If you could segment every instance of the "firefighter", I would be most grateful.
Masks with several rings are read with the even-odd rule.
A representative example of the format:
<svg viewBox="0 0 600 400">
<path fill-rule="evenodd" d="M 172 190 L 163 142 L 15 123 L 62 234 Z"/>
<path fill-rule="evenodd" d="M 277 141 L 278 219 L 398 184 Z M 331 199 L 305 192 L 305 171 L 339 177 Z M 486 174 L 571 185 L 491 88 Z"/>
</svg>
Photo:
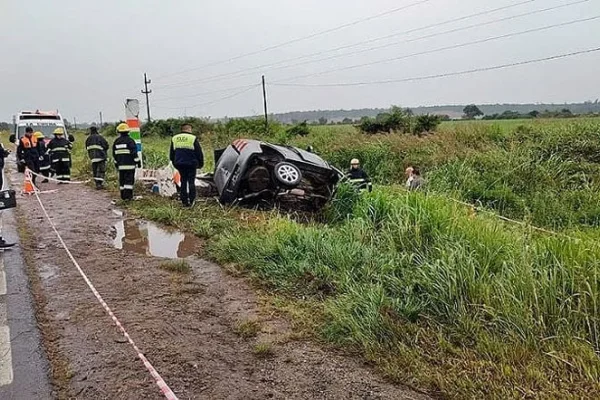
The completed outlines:
<svg viewBox="0 0 600 400">
<path fill-rule="evenodd" d="M 350 182 L 353 184 L 360 190 L 368 189 L 369 192 L 372 191 L 372 186 L 371 181 L 369 177 L 365 171 L 360 167 L 360 161 L 357 159 L 351 159 L 351 168 L 347 171 L 347 176 Z"/>
<path fill-rule="evenodd" d="M 70 151 L 72 147 L 71 143 L 65 137 L 64 129 L 59 127 L 55 129 L 53 133 L 55 137 L 49 142 L 48 147 L 52 168 L 56 175 L 56 179 L 63 182 L 70 181 L 71 157 Z"/>
<path fill-rule="evenodd" d="M 119 175 L 119 183 L 121 198 L 123 200 L 132 200 L 135 180 L 135 171 L 136 167 L 141 167 L 141 163 L 137 151 L 137 146 L 135 142 L 129 135 L 130 130 L 127 124 L 122 123 L 117 126 L 117 132 L 119 136 L 115 141 L 112 148 L 115 165 Z"/>
<path fill-rule="evenodd" d="M 50 172 L 51 165 L 50 161 L 50 157 L 46 143 L 44 134 L 39 131 L 34 133 L 34 137 L 36 138 L 37 142 L 39 157 L 39 168 L 40 172 L 44 177 L 43 183 L 47 183 Z"/>
<path fill-rule="evenodd" d="M 107 155 L 109 147 L 109 145 L 105 138 L 99 134 L 96 127 L 92 126 L 90 129 L 90 134 L 85 143 L 87 152 L 92 164 L 93 177 L 98 190 L 103 189 L 105 179 Z"/>
<path fill-rule="evenodd" d="M 196 189 L 195 182 L 197 169 L 203 167 L 204 163 L 202 149 L 197 137 L 192 134 L 192 126 L 184 123 L 181 127 L 181 132 L 172 138 L 170 149 L 170 160 L 179 173 L 181 181 L 180 197 L 184 207 L 193 207 L 196 196 Z"/>
<path fill-rule="evenodd" d="M 26 127 L 25 135 L 19 142 L 17 149 L 17 156 L 20 163 L 25 164 L 27 168 L 31 170 L 35 174 L 32 174 L 32 183 L 35 185 L 36 176 L 35 173 L 39 173 L 39 158 L 40 156 L 38 151 L 37 140 L 33 135 L 33 129 L 30 127 Z"/>
</svg>

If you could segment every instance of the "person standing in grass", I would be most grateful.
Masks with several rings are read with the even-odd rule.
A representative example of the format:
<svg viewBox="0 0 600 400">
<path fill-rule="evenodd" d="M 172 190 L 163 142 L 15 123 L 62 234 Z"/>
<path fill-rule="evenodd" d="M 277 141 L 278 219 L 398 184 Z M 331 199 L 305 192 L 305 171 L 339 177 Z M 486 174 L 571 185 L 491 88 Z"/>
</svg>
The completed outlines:
<svg viewBox="0 0 600 400">
<path fill-rule="evenodd" d="M 347 173 L 347 176 L 350 182 L 354 185 L 360 190 L 368 189 L 369 193 L 372 189 L 371 181 L 367 173 L 361 168 L 359 159 L 351 159 L 351 166 Z"/>
<path fill-rule="evenodd" d="M 412 168 L 412 172 L 411 177 L 407 183 L 407 188 L 411 191 L 417 190 L 422 188 L 424 182 L 421 176 L 420 171 L 418 168 Z"/>
<path fill-rule="evenodd" d="M 92 164 L 93 177 L 98 190 L 103 189 L 105 179 L 107 155 L 109 149 L 109 145 L 106 139 L 99 134 L 98 130 L 94 125 L 90 129 L 90 133 L 85 143 L 87 152 Z"/>
<path fill-rule="evenodd" d="M 189 124 L 182 124 L 180 133 L 173 136 L 170 147 L 170 159 L 174 166 L 179 171 L 181 182 L 180 197 L 184 207 L 189 207 L 193 206 L 196 198 L 196 188 L 195 184 L 196 176 L 196 170 L 204 166 L 203 152 L 201 146 L 197 137 L 192 134 L 192 126 Z"/>
<path fill-rule="evenodd" d="M 118 138 L 114 141 L 112 149 L 115 166 L 118 172 L 119 180 L 119 184 L 121 199 L 125 201 L 129 201 L 133 199 L 135 179 L 135 173 L 136 167 L 141 167 L 141 162 L 138 156 L 136 143 L 129 135 L 130 129 L 126 123 L 120 123 L 117 127 Z"/>
</svg>

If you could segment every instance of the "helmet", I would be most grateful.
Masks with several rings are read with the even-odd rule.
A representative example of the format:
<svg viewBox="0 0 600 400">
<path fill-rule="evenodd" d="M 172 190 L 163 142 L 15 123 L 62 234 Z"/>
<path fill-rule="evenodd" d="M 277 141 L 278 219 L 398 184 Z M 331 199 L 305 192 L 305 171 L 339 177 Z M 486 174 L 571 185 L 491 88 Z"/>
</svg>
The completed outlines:
<svg viewBox="0 0 600 400">
<path fill-rule="evenodd" d="M 122 133 L 129 132 L 130 130 L 129 126 L 125 123 L 122 123 L 118 125 L 116 129 L 117 131 L 117 133 Z"/>
<path fill-rule="evenodd" d="M 352 159 L 350 163 L 352 165 L 359 165 L 360 163 L 360 161 L 359 160 L 355 158 L 356 159 Z"/>
<path fill-rule="evenodd" d="M 58 128 L 56 128 L 53 132 L 53 134 L 58 136 L 59 135 L 64 135 L 64 129 L 60 127 Z"/>
<path fill-rule="evenodd" d="M 43 133 L 39 131 L 37 131 L 34 133 L 34 137 L 37 139 L 41 139 L 45 137 Z"/>
</svg>

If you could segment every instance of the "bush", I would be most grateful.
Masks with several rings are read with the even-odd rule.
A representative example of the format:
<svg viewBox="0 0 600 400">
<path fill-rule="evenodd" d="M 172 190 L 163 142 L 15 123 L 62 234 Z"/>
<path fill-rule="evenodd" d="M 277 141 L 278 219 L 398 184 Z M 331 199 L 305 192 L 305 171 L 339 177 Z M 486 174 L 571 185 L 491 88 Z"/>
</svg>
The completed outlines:
<svg viewBox="0 0 600 400">
<path fill-rule="evenodd" d="M 296 136 L 305 136 L 309 135 L 310 131 L 306 121 L 303 122 L 295 125 L 287 129 L 286 131 L 289 135 L 293 137 Z"/>
<path fill-rule="evenodd" d="M 431 115 L 427 114 L 423 115 L 417 116 L 416 121 L 414 128 L 413 133 L 418 134 L 425 132 L 434 132 L 441 122 L 440 117 L 436 115 Z"/>
</svg>

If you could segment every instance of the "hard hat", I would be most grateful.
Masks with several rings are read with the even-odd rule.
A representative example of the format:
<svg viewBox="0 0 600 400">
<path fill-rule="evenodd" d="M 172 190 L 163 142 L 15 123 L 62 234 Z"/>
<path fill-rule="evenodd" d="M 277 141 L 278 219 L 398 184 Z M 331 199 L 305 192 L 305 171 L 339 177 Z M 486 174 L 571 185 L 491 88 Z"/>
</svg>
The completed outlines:
<svg viewBox="0 0 600 400">
<path fill-rule="evenodd" d="M 350 163 L 352 165 L 359 165 L 360 163 L 358 159 L 352 159 Z"/>
<path fill-rule="evenodd" d="M 34 133 L 34 137 L 38 139 L 44 138 L 45 137 L 43 133 L 39 131 L 37 131 Z"/>
<path fill-rule="evenodd" d="M 64 129 L 60 127 L 59 127 L 57 128 L 53 131 L 54 136 L 55 135 L 64 135 Z"/>
<path fill-rule="evenodd" d="M 118 133 L 120 133 L 129 132 L 130 130 L 129 126 L 125 123 L 122 123 L 118 125 L 116 129 Z"/>
</svg>

